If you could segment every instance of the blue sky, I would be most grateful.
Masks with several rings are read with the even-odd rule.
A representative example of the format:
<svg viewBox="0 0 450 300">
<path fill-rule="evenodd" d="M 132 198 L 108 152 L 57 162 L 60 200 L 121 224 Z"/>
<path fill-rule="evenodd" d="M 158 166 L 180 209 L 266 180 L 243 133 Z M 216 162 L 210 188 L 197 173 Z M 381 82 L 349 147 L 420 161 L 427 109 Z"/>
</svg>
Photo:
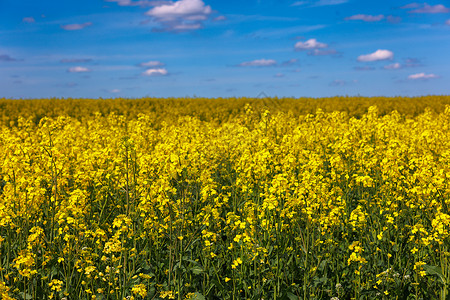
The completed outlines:
<svg viewBox="0 0 450 300">
<path fill-rule="evenodd" d="M 135 0 L 66 0 L 62 1 L 0 0 L 0 97 L 13 98 L 74 97 L 92 98 L 127 97 L 224 97 L 243 96 L 254 97 L 263 92 L 269 96 L 288 97 L 319 97 L 341 95 L 386 96 L 410 96 L 434 94 L 450 94 L 450 3 L 446 1 L 413 2 L 409 1 L 315 0 L 248 0 L 244 1 L 192 0 L 165 1 Z"/>
</svg>

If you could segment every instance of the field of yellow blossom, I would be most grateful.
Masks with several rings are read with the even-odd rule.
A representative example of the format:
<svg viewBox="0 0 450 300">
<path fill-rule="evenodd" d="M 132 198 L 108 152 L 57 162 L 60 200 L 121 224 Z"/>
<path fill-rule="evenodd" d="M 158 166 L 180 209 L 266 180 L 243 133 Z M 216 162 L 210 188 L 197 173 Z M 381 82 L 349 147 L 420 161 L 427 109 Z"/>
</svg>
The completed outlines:
<svg viewBox="0 0 450 300">
<path fill-rule="evenodd" d="M 0 100 L 0 294 L 2 299 L 266 299 L 450 299 L 450 96 L 429 96 L 416 98 L 387 98 L 341 97 L 318 99 L 237 99 L 72 99 Z"/>
</svg>

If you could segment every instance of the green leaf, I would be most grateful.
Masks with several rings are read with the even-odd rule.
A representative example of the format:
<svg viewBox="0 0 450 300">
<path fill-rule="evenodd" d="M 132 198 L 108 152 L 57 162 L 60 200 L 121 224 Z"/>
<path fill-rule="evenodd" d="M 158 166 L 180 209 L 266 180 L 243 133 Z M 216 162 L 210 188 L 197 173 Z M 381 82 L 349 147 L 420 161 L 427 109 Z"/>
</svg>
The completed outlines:
<svg viewBox="0 0 450 300">
<path fill-rule="evenodd" d="M 318 267 L 319 272 L 320 271 L 323 271 L 327 265 L 327 261 L 328 262 L 325 258 L 325 260 L 321 261 Z"/>
<path fill-rule="evenodd" d="M 102 294 L 96 294 L 96 299 L 98 300 L 102 300 L 106 299 L 104 295 Z"/>
<path fill-rule="evenodd" d="M 423 267 L 427 274 L 428 275 L 437 275 L 443 284 L 446 285 L 446 280 L 444 276 L 440 267 L 436 266 L 424 265 Z"/>
<path fill-rule="evenodd" d="M 197 266 L 195 266 L 191 268 L 191 271 L 196 275 L 198 275 L 204 272 L 204 271 L 201 267 Z"/>
<path fill-rule="evenodd" d="M 298 299 L 300 298 L 295 295 L 289 292 L 287 294 L 288 299 L 291 300 L 300 300 Z"/>
<path fill-rule="evenodd" d="M 18 294 L 24 299 L 28 300 L 33 299 L 33 296 L 27 293 L 21 292 Z"/>
</svg>

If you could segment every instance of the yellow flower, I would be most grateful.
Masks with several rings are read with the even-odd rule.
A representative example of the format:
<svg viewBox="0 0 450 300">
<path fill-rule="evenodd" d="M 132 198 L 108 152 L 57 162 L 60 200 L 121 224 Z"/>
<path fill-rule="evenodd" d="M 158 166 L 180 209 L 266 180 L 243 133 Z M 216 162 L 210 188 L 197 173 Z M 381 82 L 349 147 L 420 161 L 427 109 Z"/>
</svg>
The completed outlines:
<svg viewBox="0 0 450 300">
<path fill-rule="evenodd" d="M 175 296 L 173 292 L 171 291 L 162 291 L 164 292 L 160 292 L 160 297 L 164 299 L 166 298 L 169 299 L 175 299 Z"/>
<path fill-rule="evenodd" d="M 63 285 L 63 281 L 57 280 L 58 279 L 54 279 L 48 284 L 51 289 L 51 290 L 59 292 L 61 291 Z"/>
<path fill-rule="evenodd" d="M 147 290 L 145 285 L 143 284 L 133 285 L 132 292 L 133 294 L 137 294 L 143 298 L 145 298 L 147 294 Z"/>
<path fill-rule="evenodd" d="M 422 261 L 417 261 L 419 262 L 416 262 L 414 266 L 414 270 L 419 269 L 421 269 L 422 266 L 426 264 L 426 263 Z"/>
<path fill-rule="evenodd" d="M 96 269 L 96 267 L 94 266 L 89 266 L 85 268 L 85 274 L 88 275 L 95 271 Z"/>
</svg>

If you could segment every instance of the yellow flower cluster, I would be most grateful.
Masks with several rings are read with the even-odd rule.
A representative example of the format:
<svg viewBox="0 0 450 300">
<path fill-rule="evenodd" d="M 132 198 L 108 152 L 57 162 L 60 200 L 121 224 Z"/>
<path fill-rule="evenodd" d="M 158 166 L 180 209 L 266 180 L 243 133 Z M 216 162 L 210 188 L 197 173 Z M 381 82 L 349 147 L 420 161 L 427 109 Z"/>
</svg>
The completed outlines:
<svg viewBox="0 0 450 300">
<path fill-rule="evenodd" d="M 403 298 L 406 289 L 417 298 L 446 298 L 450 279 L 450 105 L 450 97 L 412 98 L 255 99 L 210 99 L 60 100 L 0 101 L 0 294 L 3 299 L 57 298 L 78 299 L 202 298 L 240 299 L 287 298 L 296 295 L 312 299 L 378 297 L 376 292 L 389 290 L 389 296 Z"/>
</svg>

